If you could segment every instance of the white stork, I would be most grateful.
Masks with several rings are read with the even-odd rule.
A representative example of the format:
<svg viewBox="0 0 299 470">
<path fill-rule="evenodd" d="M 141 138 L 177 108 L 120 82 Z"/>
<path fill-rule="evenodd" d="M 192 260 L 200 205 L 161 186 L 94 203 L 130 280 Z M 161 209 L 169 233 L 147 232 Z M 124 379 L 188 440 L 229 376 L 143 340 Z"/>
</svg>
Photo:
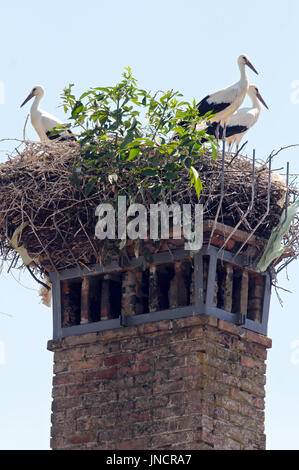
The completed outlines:
<svg viewBox="0 0 299 470">
<path fill-rule="evenodd" d="M 54 134 L 50 131 L 55 127 L 60 126 L 64 123 L 57 118 L 53 116 L 47 112 L 39 108 L 39 104 L 44 95 L 44 89 L 41 85 L 36 85 L 32 90 L 28 96 L 22 104 L 21 107 L 25 105 L 29 100 L 35 97 L 30 112 L 31 122 L 39 137 L 42 142 L 48 142 L 54 139 L 59 139 L 59 141 L 70 140 L 76 140 L 73 134 L 69 130 L 60 134 L 61 133 Z"/>
<path fill-rule="evenodd" d="M 248 131 L 252 127 L 254 126 L 258 119 L 262 108 L 261 103 L 268 109 L 269 109 L 262 97 L 257 86 L 255 85 L 250 85 L 247 92 L 252 102 L 252 107 L 241 108 L 237 111 L 226 121 L 225 141 L 229 143 L 229 152 L 232 145 L 236 144 L 236 151 L 238 151 L 239 145 L 243 137 Z M 211 135 L 216 135 L 216 131 L 217 123 L 215 123 L 207 129 L 207 133 Z M 219 137 L 223 139 L 223 127 L 219 127 Z"/>
<path fill-rule="evenodd" d="M 206 113 L 211 112 L 215 115 L 208 120 L 212 123 L 218 121 L 223 127 L 225 133 L 225 127 L 228 119 L 239 107 L 242 103 L 248 90 L 249 82 L 246 70 L 246 66 L 250 67 L 257 75 L 258 73 L 247 56 L 243 54 L 238 57 L 238 64 L 241 76 L 238 82 L 228 87 L 219 90 L 207 96 L 196 105 L 200 116 L 204 116 Z M 215 137 L 218 137 L 217 132 Z"/>
</svg>

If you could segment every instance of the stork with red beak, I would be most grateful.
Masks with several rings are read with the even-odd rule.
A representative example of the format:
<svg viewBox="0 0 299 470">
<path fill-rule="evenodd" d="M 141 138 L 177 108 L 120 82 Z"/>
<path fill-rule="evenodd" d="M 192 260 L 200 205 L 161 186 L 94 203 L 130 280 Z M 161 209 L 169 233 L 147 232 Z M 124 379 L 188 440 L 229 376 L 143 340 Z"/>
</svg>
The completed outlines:
<svg viewBox="0 0 299 470">
<path fill-rule="evenodd" d="M 247 56 L 243 54 L 238 57 L 238 66 L 240 70 L 240 80 L 236 83 L 228 87 L 219 90 L 208 95 L 197 104 L 197 108 L 200 116 L 203 116 L 209 112 L 213 114 L 213 117 L 209 118 L 209 122 L 219 122 L 225 130 L 226 124 L 231 115 L 238 109 L 244 100 L 249 86 L 249 80 L 246 71 L 246 66 L 252 69 L 257 75 L 258 73 Z"/>
<path fill-rule="evenodd" d="M 252 102 L 252 107 L 241 108 L 237 111 L 226 121 L 225 141 L 229 143 L 229 152 L 234 143 L 236 146 L 236 151 L 238 151 L 239 145 L 244 136 L 256 123 L 259 117 L 262 107 L 261 103 L 268 109 L 269 109 L 262 97 L 257 86 L 255 85 L 250 85 L 247 92 Z M 207 130 L 208 135 L 216 135 L 217 123 L 213 123 Z M 223 139 L 223 128 L 222 125 L 219 129 L 219 137 Z"/>
<path fill-rule="evenodd" d="M 34 99 L 30 112 L 31 122 L 39 137 L 41 141 L 47 143 L 54 139 L 59 139 L 59 141 L 72 140 L 76 140 L 73 134 L 68 130 L 61 133 L 54 133 L 50 131 L 54 128 L 63 125 L 62 121 L 43 110 L 39 108 L 39 104 L 44 95 L 44 88 L 39 85 L 35 86 L 22 104 L 21 107 L 25 105 L 29 100 Z"/>
</svg>

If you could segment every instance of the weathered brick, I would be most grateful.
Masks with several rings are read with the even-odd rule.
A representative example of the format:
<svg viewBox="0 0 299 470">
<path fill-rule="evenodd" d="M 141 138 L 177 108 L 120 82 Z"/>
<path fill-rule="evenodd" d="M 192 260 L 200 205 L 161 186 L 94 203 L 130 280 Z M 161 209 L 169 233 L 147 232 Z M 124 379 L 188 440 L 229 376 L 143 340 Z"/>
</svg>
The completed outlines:
<svg viewBox="0 0 299 470">
<path fill-rule="evenodd" d="M 93 381 L 107 380 L 115 378 L 117 374 L 117 370 L 114 366 L 114 368 L 104 369 L 94 371 L 86 372 L 85 375 L 85 380 L 86 382 Z"/>
<path fill-rule="evenodd" d="M 119 369 L 119 375 L 120 377 L 125 376 L 133 376 L 147 372 L 151 369 L 151 366 L 149 364 L 145 363 L 141 363 L 139 364 L 135 364 L 130 367 L 123 367 Z"/>
<path fill-rule="evenodd" d="M 64 347 L 71 347 L 79 345 L 85 345 L 87 344 L 96 342 L 98 340 L 98 336 L 97 333 L 88 333 L 90 334 L 86 334 L 75 336 L 70 336 L 64 339 Z"/>
<path fill-rule="evenodd" d="M 103 360 L 100 358 L 93 358 L 89 359 L 85 359 L 85 360 L 71 362 L 70 367 L 70 371 L 75 372 L 75 371 L 88 370 L 92 370 L 97 369 L 102 366 Z"/>
<path fill-rule="evenodd" d="M 91 432 L 87 432 L 89 433 L 76 433 L 72 434 L 68 437 L 67 441 L 72 444 L 80 444 L 89 442 L 95 440 L 95 437 L 93 433 Z"/>
<path fill-rule="evenodd" d="M 175 393 L 179 391 L 182 392 L 186 387 L 185 381 L 183 380 L 177 380 L 175 381 L 167 382 L 163 383 L 155 384 L 153 388 L 153 394 L 155 395 L 160 394 L 164 394 Z"/>
<path fill-rule="evenodd" d="M 66 350 L 65 349 L 54 353 L 54 362 L 57 364 L 65 363 L 67 364 L 73 361 L 75 361 L 83 359 L 85 351 L 84 347 L 73 347 L 72 349 Z"/>
<path fill-rule="evenodd" d="M 67 372 L 69 368 L 69 363 L 67 362 L 55 362 L 54 365 L 53 370 L 54 374 L 57 374 L 63 372 Z"/>
<path fill-rule="evenodd" d="M 205 332 L 203 328 L 203 326 L 196 326 L 189 330 L 188 331 L 188 339 L 193 339 L 204 338 L 205 336 Z"/>
<path fill-rule="evenodd" d="M 66 394 L 66 390 L 67 390 L 65 386 L 55 386 L 57 387 L 53 387 L 52 392 L 52 397 L 55 398 L 60 397 L 64 397 Z"/>
<path fill-rule="evenodd" d="M 75 384 L 79 384 L 83 383 L 83 373 L 79 372 L 80 373 L 70 373 L 65 373 L 57 374 L 57 375 L 53 377 L 53 386 Z"/>
<path fill-rule="evenodd" d="M 65 410 L 68 408 L 74 408 L 80 406 L 82 401 L 82 399 L 79 395 L 79 397 L 65 398 L 55 398 L 52 403 L 52 410 L 53 412 Z"/>
<path fill-rule="evenodd" d="M 177 343 L 177 342 L 185 340 L 187 334 L 185 330 L 178 330 L 175 335 L 170 331 L 168 334 L 163 334 L 165 333 L 155 335 L 154 337 L 154 341 L 155 345 L 167 345 L 173 343 Z"/>
<path fill-rule="evenodd" d="M 119 450 L 146 450 L 150 448 L 149 439 L 143 438 L 139 438 L 141 439 L 135 439 L 127 440 L 120 442 L 116 445 L 116 449 Z"/>
<path fill-rule="evenodd" d="M 115 365 L 128 364 L 130 363 L 132 359 L 130 355 L 126 354 L 122 354 L 122 355 L 111 356 L 104 359 L 104 364 L 107 368 L 108 367 Z"/>
<path fill-rule="evenodd" d="M 150 337 L 144 336 L 146 337 L 136 337 L 127 339 L 121 342 L 121 349 L 123 352 L 127 352 L 127 351 L 135 353 L 139 351 L 146 350 L 151 347 L 153 343 L 153 339 Z"/>
<path fill-rule="evenodd" d="M 234 335 L 238 335 L 240 334 L 240 330 L 238 326 L 234 325 L 233 323 L 229 323 L 223 320 L 219 320 L 218 325 L 219 330 L 223 330 Z"/>
<path fill-rule="evenodd" d="M 266 369 L 265 363 L 260 360 L 255 359 L 249 356 L 245 356 L 244 354 L 241 358 L 241 364 L 246 367 L 254 369 L 252 368 L 254 368 L 258 369 L 262 374 L 265 373 Z"/>
<path fill-rule="evenodd" d="M 160 434 L 156 436 L 153 436 L 152 443 L 153 448 L 159 449 L 163 449 L 164 446 L 171 446 L 177 444 L 183 444 L 187 446 L 188 449 L 188 444 L 191 440 L 192 436 L 192 434 L 187 431 L 183 431 L 185 432 L 176 432 Z"/>
</svg>

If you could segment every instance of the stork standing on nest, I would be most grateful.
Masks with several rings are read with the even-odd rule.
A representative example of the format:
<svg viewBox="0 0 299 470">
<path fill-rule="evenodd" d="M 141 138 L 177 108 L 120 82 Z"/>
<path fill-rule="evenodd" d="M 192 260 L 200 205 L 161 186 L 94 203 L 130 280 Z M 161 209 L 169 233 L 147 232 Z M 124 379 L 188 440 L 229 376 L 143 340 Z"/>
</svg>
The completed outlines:
<svg viewBox="0 0 299 470">
<path fill-rule="evenodd" d="M 219 139 L 219 128 L 221 124 L 224 129 L 224 136 L 226 124 L 231 115 L 237 110 L 244 100 L 249 86 L 249 80 L 246 71 L 246 66 L 252 69 L 257 75 L 258 73 L 250 61 L 247 55 L 240 55 L 238 59 L 238 64 L 241 76 L 238 82 L 228 87 L 219 90 L 208 95 L 197 104 L 197 108 L 200 116 L 204 116 L 206 113 L 210 112 L 215 115 L 208 120 L 212 123 L 217 121 L 219 124 L 216 134 L 216 138 Z"/>
<path fill-rule="evenodd" d="M 228 151 L 230 152 L 232 145 L 236 144 L 236 152 L 238 151 L 239 145 L 242 139 L 249 129 L 254 126 L 258 119 L 262 108 L 261 103 L 268 109 L 269 109 L 262 97 L 257 86 L 255 85 L 250 85 L 247 93 L 252 102 L 252 107 L 241 108 L 232 115 L 228 120 L 226 124 L 225 137 L 226 142 L 228 142 L 229 146 Z M 216 135 L 218 123 L 214 122 L 211 126 L 208 127 L 207 132 L 210 135 Z M 222 125 L 219 129 L 219 136 L 221 140 L 223 137 L 223 129 Z"/>
<path fill-rule="evenodd" d="M 42 142 L 49 142 L 50 140 L 59 139 L 59 141 L 72 140 L 76 140 L 75 136 L 68 130 L 62 133 L 63 134 L 50 132 L 54 128 L 63 125 L 62 121 L 43 110 L 39 108 L 39 104 L 44 95 L 44 89 L 41 85 L 36 85 L 32 90 L 20 107 L 24 106 L 27 102 L 33 98 L 35 98 L 31 107 L 30 114 L 31 122 L 39 137 Z"/>
</svg>

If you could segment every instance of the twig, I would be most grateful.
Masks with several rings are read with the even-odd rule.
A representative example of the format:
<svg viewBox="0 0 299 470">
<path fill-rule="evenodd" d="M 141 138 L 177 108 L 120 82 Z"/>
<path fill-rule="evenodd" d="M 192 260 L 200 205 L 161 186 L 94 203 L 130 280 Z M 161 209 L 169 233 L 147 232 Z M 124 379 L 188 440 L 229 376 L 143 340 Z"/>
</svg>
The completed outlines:
<svg viewBox="0 0 299 470">
<path fill-rule="evenodd" d="M 35 280 L 37 282 L 47 289 L 47 290 L 51 290 L 50 286 L 49 286 L 40 280 L 35 276 L 33 272 L 30 268 L 31 267 L 27 266 L 26 267 L 31 275 Z"/>
<path fill-rule="evenodd" d="M 23 130 L 23 140 L 26 141 L 26 128 L 29 116 L 29 113 L 26 118 Z"/>
</svg>

